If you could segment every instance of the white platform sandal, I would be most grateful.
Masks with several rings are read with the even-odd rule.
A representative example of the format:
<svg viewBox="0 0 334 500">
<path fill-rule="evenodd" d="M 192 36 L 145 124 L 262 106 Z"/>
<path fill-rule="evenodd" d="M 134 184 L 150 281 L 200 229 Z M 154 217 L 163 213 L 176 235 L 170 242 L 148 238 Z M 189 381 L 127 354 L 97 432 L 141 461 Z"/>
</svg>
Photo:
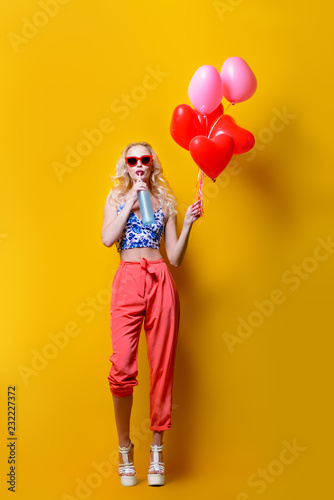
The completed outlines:
<svg viewBox="0 0 334 500">
<path fill-rule="evenodd" d="M 163 444 L 161 445 L 151 445 L 151 450 L 153 453 L 153 459 L 151 461 L 148 473 L 148 485 L 153 486 L 161 486 L 165 484 L 164 466 L 164 462 L 159 462 L 159 452 L 162 452 L 163 448 Z"/>
<path fill-rule="evenodd" d="M 126 486 L 133 486 L 137 484 L 136 470 L 135 470 L 133 462 L 129 462 L 129 454 L 131 447 L 135 448 L 130 439 L 130 443 L 128 447 L 119 447 L 119 451 L 122 456 L 122 460 L 123 464 L 120 464 L 118 468 L 118 472 L 121 481 L 121 485 Z"/>
</svg>

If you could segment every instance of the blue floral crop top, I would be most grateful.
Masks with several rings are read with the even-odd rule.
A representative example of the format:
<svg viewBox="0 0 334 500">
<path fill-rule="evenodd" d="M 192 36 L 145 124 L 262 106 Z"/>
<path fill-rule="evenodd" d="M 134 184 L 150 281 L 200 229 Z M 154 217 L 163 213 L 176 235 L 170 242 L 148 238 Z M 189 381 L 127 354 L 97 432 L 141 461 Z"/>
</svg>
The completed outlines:
<svg viewBox="0 0 334 500">
<path fill-rule="evenodd" d="M 148 225 L 144 225 L 141 219 L 139 219 L 132 210 L 121 235 L 115 244 L 118 252 L 125 249 L 138 248 L 147 248 L 145 247 L 160 249 L 160 243 L 164 231 L 165 221 L 165 215 L 160 207 L 154 214 L 155 222 Z M 123 203 L 117 210 L 118 214 L 125 206 Z"/>
</svg>

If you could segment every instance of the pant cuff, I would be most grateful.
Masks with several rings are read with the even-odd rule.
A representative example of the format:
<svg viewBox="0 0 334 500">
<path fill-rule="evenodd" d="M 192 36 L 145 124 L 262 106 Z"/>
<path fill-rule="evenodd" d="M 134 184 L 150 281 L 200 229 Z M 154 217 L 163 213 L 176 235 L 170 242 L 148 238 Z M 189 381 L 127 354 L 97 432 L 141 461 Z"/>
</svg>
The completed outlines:
<svg viewBox="0 0 334 500">
<path fill-rule="evenodd" d="M 150 428 L 151 431 L 162 431 L 169 430 L 171 428 L 171 424 L 167 424 L 163 425 L 151 425 Z"/>
<path fill-rule="evenodd" d="M 116 397 L 120 398 L 128 396 L 133 394 L 133 389 L 132 387 L 128 389 L 125 389 L 117 390 L 110 388 L 110 390 L 111 394 Z"/>
</svg>

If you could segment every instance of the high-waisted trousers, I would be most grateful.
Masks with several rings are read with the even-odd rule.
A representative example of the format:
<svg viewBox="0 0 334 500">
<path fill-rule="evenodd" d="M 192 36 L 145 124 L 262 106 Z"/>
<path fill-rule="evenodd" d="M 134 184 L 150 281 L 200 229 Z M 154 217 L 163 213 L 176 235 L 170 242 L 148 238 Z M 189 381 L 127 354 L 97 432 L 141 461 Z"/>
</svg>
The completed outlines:
<svg viewBox="0 0 334 500">
<path fill-rule="evenodd" d="M 154 431 L 163 431 L 171 428 L 173 379 L 179 324 L 180 309 L 178 291 L 174 280 L 164 260 L 147 260 L 143 258 L 138 262 L 121 261 L 113 279 L 110 311 L 111 315 L 111 324 L 112 354 L 109 359 L 112 363 L 108 378 L 111 394 L 116 397 L 124 397 L 132 394 L 134 386 L 138 385 L 137 377 L 138 373 L 138 364 L 137 359 L 139 338 L 143 322 L 146 338 L 148 359 L 150 371 L 150 416 L 151 424 L 150 429 Z"/>
</svg>

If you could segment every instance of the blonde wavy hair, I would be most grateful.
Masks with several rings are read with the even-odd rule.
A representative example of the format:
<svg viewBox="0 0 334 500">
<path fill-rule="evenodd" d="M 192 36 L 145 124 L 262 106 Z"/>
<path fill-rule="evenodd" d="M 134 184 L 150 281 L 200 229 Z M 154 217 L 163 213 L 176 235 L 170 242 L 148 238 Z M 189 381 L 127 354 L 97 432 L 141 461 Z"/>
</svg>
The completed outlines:
<svg viewBox="0 0 334 500">
<path fill-rule="evenodd" d="M 115 175 L 110 177 L 110 180 L 114 183 L 108 195 L 108 199 L 109 203 L 116 205 L 122 204 L 124 195 L 133 187 L 133 181 L 128 173 L 125 158 L 129 149 L 134 146 L 140 145 L 146 147 L 150 152 L 153 158 L 152 163 L 152 169 L 148 186 L 153 196 L 157 199 L 160 204 L 161 208 L 166 208 L 169 216 L 177 214 L 176 206 L 177 204 L 175 196 L 169 185 L 168 181 L 163 177 L 163 170 L 159 159 L 153 147 L 148 142 L 132 142 L 124 148 L 116 164 Z"/>
</svg>

